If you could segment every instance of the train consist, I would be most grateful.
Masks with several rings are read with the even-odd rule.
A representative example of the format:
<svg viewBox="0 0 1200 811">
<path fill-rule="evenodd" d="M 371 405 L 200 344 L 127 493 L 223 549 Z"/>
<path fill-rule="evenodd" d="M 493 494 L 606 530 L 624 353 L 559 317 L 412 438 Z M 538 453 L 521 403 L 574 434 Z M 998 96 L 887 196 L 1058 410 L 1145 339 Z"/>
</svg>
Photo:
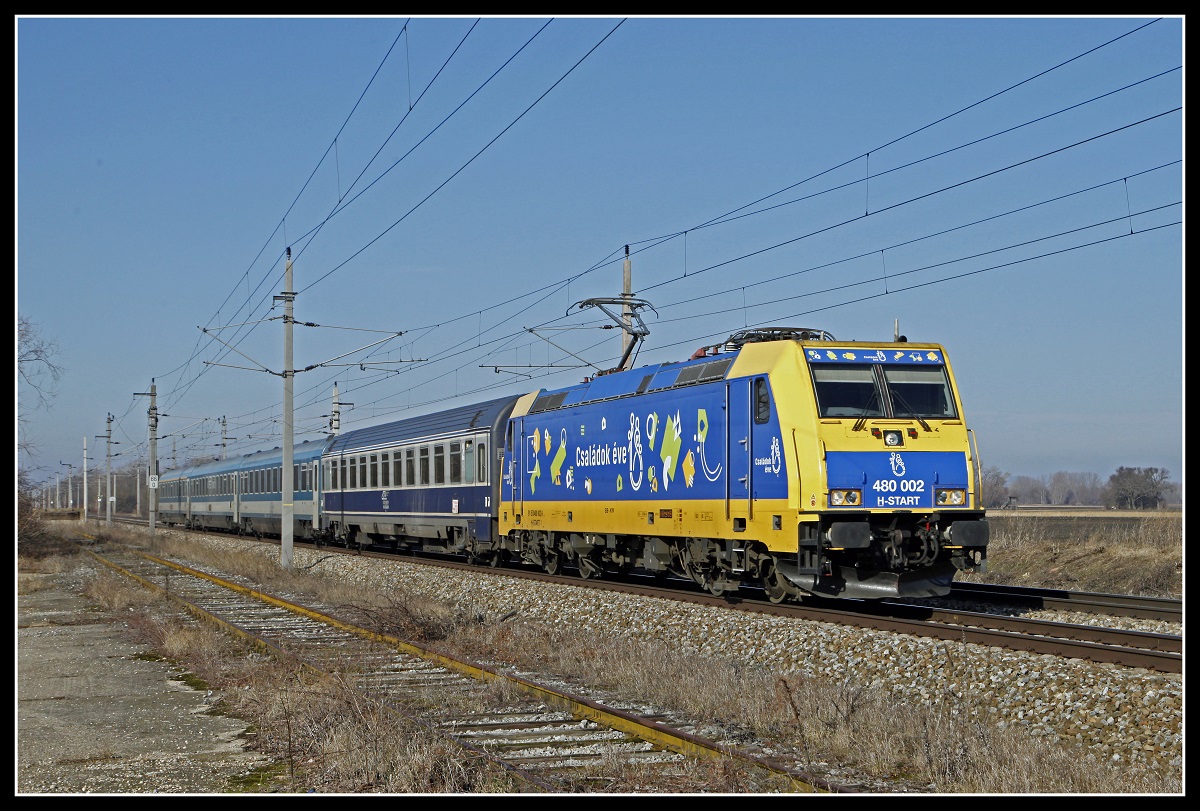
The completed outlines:
<svg viewBox="0 0 1200 811">
<path fill-rule="evenodd" d="M 775 602 L 815 596 L 868 599 L 945 595 L 958 570 L 984 571 L 989 530 L 982 504 L 978 455 L 944 348 L 932 343 L 839 341 L 821 330 L 782 327 L 741 331 L 720 344 L 699 349 L 689 360 L 603 374 L 566 388 L 526 393 L 339 434 L 295 447 L 293 513 L 295 537 L 323 542 L 455 555 L 486 565 L 531 564 L 552 573 L 568 567 L 586 578 L 637 572 L 686 577 L 717 596 L 756 586 Z M 165 523 L 245 533 L 279 534 L 282 451 L 278 449 L 166 473 L 160 479 L 158 514 Z"/>
</svg>

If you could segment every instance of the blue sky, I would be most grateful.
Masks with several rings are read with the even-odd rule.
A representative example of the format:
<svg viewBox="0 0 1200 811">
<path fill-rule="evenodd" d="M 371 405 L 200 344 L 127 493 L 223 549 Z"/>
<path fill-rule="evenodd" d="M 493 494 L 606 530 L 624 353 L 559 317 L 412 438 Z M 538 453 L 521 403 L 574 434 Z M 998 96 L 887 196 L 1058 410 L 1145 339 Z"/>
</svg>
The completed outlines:
<svg viewBox="0 0 1200 811">
<path fill-rule="evenodd" d="M 19 437 L 36 450 L 16 460 L 39 481 L 81 466 L 85 438 L 91 462 L 103 464 L 110 413 L 115 468 L 148 453 L 147 391 L 156 382 L 160 465 L 198 455 L 238 454 L 280 444 L 284 329 L 272 299 L 284 290 L 284 249 L 292 247 L 296 320 L 293 356 L 297 439 L 322 436 L 336 382 L 345 406 L 342 428 L 361 427 L 499 395 L 567 385 L 618 361 L 621 339 L 602 312 L 576 302 L 620 295 L 625 244 L 630 246 L 634 296 L 652 303 L 636 365 L 678 360 L 749 325 L 820 326 L 839 338 L 888 340 L 894 332 L 946 345 L 984 462 L 1014 476 L 1093 471 L 1104 480 L 1119 466 L 1160 467 L 1183 479 L 1183 19 L 1179 17 L 955 18 L 15 18 L 16 33 L 16 310 L 58 346 L 63 374 L 48 410 L 18 388 Z"/>
</svg>

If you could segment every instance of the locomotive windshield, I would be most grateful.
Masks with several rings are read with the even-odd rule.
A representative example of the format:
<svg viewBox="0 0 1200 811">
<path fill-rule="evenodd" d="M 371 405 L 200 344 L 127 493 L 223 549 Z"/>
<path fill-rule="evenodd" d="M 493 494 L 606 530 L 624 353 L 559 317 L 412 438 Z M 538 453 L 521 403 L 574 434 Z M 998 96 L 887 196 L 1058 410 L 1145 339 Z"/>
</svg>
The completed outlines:
<svg viewBox="0 0 1200 811">
<path fill-rule="evenodd" d="M 877 417 L 954 419 L 957 414 L 944 366 L 897 366 L 857 364 L 826 364 L 812 368 L 820 417 Z"/>
</svg>

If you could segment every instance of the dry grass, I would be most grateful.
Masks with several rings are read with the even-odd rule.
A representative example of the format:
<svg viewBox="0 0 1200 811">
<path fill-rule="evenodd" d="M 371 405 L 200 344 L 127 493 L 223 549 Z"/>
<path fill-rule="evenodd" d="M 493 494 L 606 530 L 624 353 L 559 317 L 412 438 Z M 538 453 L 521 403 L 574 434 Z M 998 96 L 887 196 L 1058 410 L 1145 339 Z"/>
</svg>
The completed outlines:
<svg viewBox="0 0 1200 811">
<path fill-rule="evenodd" d="M 990 514 L 992 536 L 988 551 L 988 571 L 981 575 L 959 575 L 965 581 L 1177 598 L 1182 596 L 1183 564 L 1183 518 L 1179 512 L 1107 517 L 1090 515 Z"/>
<path fill-rule="evenodd" d="M 183 555 L 244 573 L 270 590 L 305 594 L 402 638 L 438 643 L 464 655 L 554 673 L 585 686 L 647 700 L 747 735 L 773 737 L 812 764 L 834 763 L 920 790 L 942 793 L 1179 793 L 1183 777 L 1178 770 L 1157 771 L 1143 764 L 1112 764 L 1087 756 L 1070 741 L 1032 738 L 1022 730 L 981 723 L 963 714 L 957 686 L 986 680 L 949 656 L 937 665 L 945 694 L 928 706 L 906 706 L 848 676 L 841 684 L 779 675 L 735 661 L 667 653 L 659 646 L 628 640 L 578 637 L 515 621 L 487 624 L 454 608 L 400 593 L 374 594 L 360 586 L 278 568 L 277 556 L 214 551 L 198 544 L 178 544 L 163 532 L 151 546 L 158 553 Z M 224 692 L 224 709 L 254 724 L 256 748 L 275 755 L 284 766 L 275 779 L 249 788 L 256 791 L 439 793 L 504 792 L 512 789 L 502 777 L 468 760 L 455 747 L 385 711 L 379 702 L 336 682 L 312 682 L 294 668 L 265 663 L 217 634 L 166 614 L 154 600 L 120 593 L 141 591 L 97 578 L 88 593 L 112 611 L 135 612 L 133 626 L 162 652 Z M 1108 526 L 1037 516 L 993 519 L 992 570 L 980 580 L 1099 591 L 1177 594 L 1181 591 L 1182 521 L 1155 517 Z M 649 777 L 632 766 L 618 776 L 595 776 L 595 791 L 648 792 Z M 713 792 L 750 793 L 761 789 L 714 765 L 709 775 Z M 497 708 L 512 698 L 508 688 L 494 684 L 476 701 Z M 146 545 L 146 535 L 113 531 L 127 542 Z"/>
</svg>

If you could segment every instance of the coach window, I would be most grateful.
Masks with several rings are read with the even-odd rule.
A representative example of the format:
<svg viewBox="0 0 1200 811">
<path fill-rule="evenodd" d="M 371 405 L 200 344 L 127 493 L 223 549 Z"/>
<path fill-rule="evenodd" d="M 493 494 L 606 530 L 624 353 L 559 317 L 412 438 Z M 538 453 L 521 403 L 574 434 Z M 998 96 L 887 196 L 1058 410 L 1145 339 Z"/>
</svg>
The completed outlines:
<svg viewBox="0 0 1200 811">
<path fill-rule="evenodd" d="M 755 424 L 765 424 L 769 422 L 770 416 L 770 402 L 766 379 L 761 377 L 755 379 Z"/>
<path fill-rule="evenodd" d="M 470 439 L 464 440 L 464 447 L 462 467 L 464 483 L 471 484 L 474 480 L 474 442 Z"/>
<path fill-rule="evenodd" d="M 377 454 L 371 454 L 369 457 L 369 486 L 376 489 L 379 485 L 379 475 L 378 471 L 379 463 Z"/>
<path fill-rule="evenodd" d="M 393 486 L 397 488 L 403 486 L 403 466 L 402 451 L 398 450 L 392 451 L 391 458 L 392 478 Z"/>
<path fill-rule="evenodd" d="M 365 455 L 358 457 L 359 473 L 359 486 L 362 490 L 368 487 L 368 457 Z"/>
<path fill-rule="evenodd" d="M 419 448 L 418 455 L 419 484 L 426 487 L 430 482 L 430 450 L 428 446 L 423 446 Z"/>
<path fill-rule="evenodd" d="M 345 460 L 347 477 L 344 483 L 345 489 L 353 489 L 357 488 L 357 483 L 358 479 L 357 472 L 357 460 L 353 458 Z"/>
<path fill-rule="evenodd" d="M 448 479 L 451 484 L 457 484 L 462 483 L 462 446 L 460 442 L 451 442 L 449 445 L 449 470 Z"/>
<path fill-rule="evenodd" d="M 391 465 L 389 452 L 383 452 L 380 456 L 380 486 L 386 488 L 390 488 L 390 467 Z"/>
<path fill-rule="evenodd" d="M 433 483 L 439 485 L 445 483 L 445 446 L 439 443 L 433 447 Z"/>
<path fill-rule="evenodd" d="M 477 448 L 476 456 L 477 462 L 477 474 L 476 479 L 477 483 L 484 484 L 488 483 L 488 469 L 487 446 L 487 442 L 479 441 Z"/>
<path fill-rule="evenodd" d="M 410 487 L 416 485 L 416 462 L 415 449 L 410 447 L 405 450 L 405 477 L 404 482 L 406 486 Z"/>
</svg>

